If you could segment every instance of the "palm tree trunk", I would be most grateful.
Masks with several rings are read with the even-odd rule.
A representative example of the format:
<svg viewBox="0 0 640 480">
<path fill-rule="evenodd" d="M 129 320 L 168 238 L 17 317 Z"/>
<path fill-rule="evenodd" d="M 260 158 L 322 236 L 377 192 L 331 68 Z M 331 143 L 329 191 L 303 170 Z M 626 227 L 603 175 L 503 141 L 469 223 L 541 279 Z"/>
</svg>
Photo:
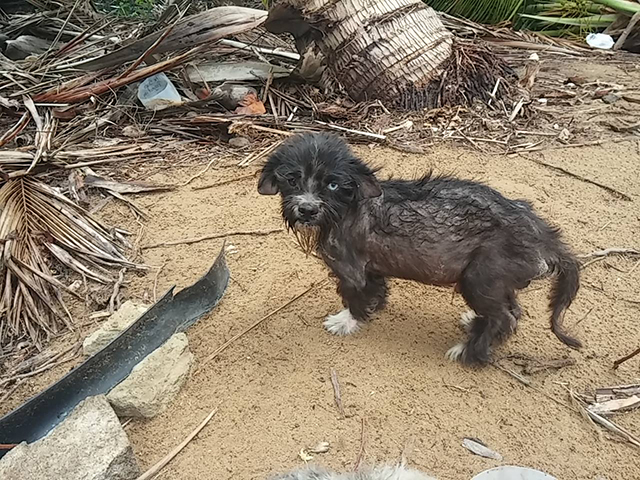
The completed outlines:
<svg viewBox="0 0 640 480">
<path fill-rule="evenodd" d="M 434 11 L 420 0 L 279 0 L 270 10 L 265 26 L 272 33 L 290 32 L 295 38 L 297 47 L 303 58 L 312 51 L 315 58 L 313 64 L 317 63 L 317 57 L 321 54 L 324 66 L 350 97 L 357 101 L 378 99 L 392 106 L 411 104 L 419 108 L 440 106 L 444 97 L 460 97 L 469 100 L 469 92 L 461 91 L 446 82 L 448 70 L 455 70 L 453 77 L 456 84 L 460 81 L 459 74 L 490 78 L 473 78 L 473 88 L 489 86 L 490 92 L 497 79 L 480 69 L 461 68 L 453 36 L 444 26 Z M 443 97 L 443 89 L 451 91 Z M 482 55 L 486 61 L 489 55 Z M 498 67 L 498 73 L 505 73 Z"/>
</svg>

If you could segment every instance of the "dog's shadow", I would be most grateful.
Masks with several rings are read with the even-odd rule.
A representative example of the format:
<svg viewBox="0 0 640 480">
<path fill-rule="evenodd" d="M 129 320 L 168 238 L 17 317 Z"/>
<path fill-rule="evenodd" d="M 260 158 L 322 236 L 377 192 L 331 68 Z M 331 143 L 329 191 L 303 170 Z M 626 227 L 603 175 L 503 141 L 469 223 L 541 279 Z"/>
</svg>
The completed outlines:
<svg viewBox="0 0 640 480">
<path fill-rule="evenodd" d="M 373 316 L 371 321 L 351 337 L 353 342 L 382 355 L 386 352 L 392 356 L 418 356 L 420 361 L 438 359 L 444 361 L 445 352 L 452 346 L 464 339 L 464 333 L 459 323 L 460 314 L 469 309 L 460 296 L 453 297 L 452 289 L 429 286 L 394 279 L 390 284 L 390 294 L 386 308 Z"/>
</svg>

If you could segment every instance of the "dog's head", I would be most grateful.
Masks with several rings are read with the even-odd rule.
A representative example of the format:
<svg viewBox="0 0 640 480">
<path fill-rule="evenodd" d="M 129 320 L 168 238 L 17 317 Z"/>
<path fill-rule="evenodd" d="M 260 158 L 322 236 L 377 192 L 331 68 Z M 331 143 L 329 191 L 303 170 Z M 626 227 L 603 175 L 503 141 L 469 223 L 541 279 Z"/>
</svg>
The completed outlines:
<svg viewBox="0 0 640 480">
<path fill-rule="evenodd" d="M 382 191 L 372 169 L 355 157 L 345 142 L 337 136 L 323 133 L 311 133 L 292 137 L 286 141 L 271 155 L 263 169 L 258 186 L 259 193 L 265 195 L 281 194 L 283 215 L 288 227 L 321 227 L 336 223 L 362 199 L 380 196 Z"/>
</svg>

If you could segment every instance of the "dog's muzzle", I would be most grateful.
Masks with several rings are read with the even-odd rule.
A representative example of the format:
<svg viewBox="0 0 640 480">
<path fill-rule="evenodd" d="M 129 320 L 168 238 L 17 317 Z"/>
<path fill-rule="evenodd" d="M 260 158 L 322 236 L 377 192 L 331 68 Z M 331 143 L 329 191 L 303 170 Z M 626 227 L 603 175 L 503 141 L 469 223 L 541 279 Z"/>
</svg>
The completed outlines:
<svg viewBox="0 0 640 480">
<path fill-rule="evenodd" d="M 318 206 L 312 203 L 300 203 L 297 207 L 297 214 L 300 222 L 305 223 L 312 223 L 314 219 L 318 216 L 319 210 Z"/>
</svg>

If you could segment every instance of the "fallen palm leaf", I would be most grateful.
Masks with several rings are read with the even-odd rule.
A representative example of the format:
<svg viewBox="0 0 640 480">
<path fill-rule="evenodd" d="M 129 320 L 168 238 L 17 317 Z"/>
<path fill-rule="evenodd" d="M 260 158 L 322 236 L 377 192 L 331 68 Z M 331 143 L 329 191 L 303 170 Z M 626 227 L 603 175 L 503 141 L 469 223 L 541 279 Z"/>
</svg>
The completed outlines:
<svg viewBox="0 0 640 480">
<path fill-rule="evenodd" d="M 107 271 L 109 267 L 128 266 L 139 267 L 127 261 L 123 254 L 124 243 L 120 235 L 110 232 L 89 214 L 53 188 L 32 177 L 27 176 L 8 180 L 0 188 L 0 240 L 3 245 L 0 273 L 0 351 L 4 351 L 21 341 L 40 350 L 45 341 L 62 330 L 73 327 L 72 319 L 60 292 L 69 289 L 54 275 L 48 253 L 63 266 L 99 283 L 110 283 L 114 281 Z"/>
<path fill-rule="evenodd" d="M 267 11 L 242 7 L 230 6 L 223 6 L 213 8 L 197 14 L 186 17 L 176 23 L 171 32 L 153 51 L 157 54 L 187 48 L 208 43 L 255 28 L 263 23 L 267 17 Z M 144 54 L 166 31 L 162 30 L 149 35 L 104 56 L 74 65 L 72 66 L 85 70 L 94 70 L 114 67 L 136 59 Z M 67 64 L 59 68 L 68 68 Z"/>
</svg>

